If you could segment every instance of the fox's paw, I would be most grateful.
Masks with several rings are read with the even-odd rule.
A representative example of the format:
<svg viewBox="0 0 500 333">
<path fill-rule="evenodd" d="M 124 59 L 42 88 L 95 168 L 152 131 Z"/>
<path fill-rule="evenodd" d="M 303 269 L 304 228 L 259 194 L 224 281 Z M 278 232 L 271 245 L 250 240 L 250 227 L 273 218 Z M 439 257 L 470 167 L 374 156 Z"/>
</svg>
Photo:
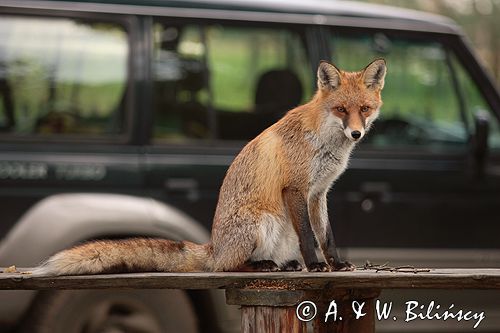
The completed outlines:
<svg viewBox="0 0 500 333">
<path fill-rule="evenodd" d="M 329 269 L 329 265 L 324 262 L 315 262 L 317 263 L 312 263 L 308 265 L 307 270 L 310 272 L 327 272 L 331 269 Z"/>
<path fill-rule="evenodd" d="M 261 260 L 263 261 L 258 261 L 250 262 L 250 266 L 254 271 L 269 272 L 275 272 L 280 271 L 280 269 L 276 263 L 274 261 L 270 260 Z"/>
<path fill-rule="evenodd" d="M 291 260 L 284 264 L 282 268 L 283 271 L 301 271 L 303 270 L 303 266 L 296 260 Z"/>
<path fill-rule="evenodd" d="M 331 262 L 330 265 L 332 269 L 332 271 L 354 271 L 356 268 L 356 266 L 351 263 L 347 261 L 343 261 L 345 262 Z"/>
</svg>

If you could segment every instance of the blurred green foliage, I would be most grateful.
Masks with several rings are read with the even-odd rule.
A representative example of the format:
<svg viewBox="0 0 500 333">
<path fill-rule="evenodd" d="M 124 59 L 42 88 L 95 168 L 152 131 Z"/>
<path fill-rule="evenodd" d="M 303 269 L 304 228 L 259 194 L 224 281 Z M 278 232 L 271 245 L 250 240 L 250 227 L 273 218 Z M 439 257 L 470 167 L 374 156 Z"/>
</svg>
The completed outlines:
<svg viewBox="0 0 500 333">
<path fill-rule="evenodd" d="M 462 26 L 483 62 L 493 75 L 496 80 L 498 87 L 500 84 L 500 0 L 358 0 L 372 3 L 383 4 L 426 11 L 450 17 Z"/>
</svg>

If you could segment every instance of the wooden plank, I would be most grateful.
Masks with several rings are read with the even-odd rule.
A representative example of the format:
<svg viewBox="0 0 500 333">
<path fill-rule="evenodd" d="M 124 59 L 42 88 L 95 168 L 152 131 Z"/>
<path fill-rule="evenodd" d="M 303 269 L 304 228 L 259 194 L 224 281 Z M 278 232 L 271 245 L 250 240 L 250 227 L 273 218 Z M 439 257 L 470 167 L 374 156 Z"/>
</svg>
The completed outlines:
<svg viewBox="0 0 500 333">
<path fill-rule="evenodd" d="M 226 300 L 227 304 L 234 305 L 257 306 L 294 306 L 307 298 L 307 293 L 303 290 L 284 290 L 262 289 L 235 289 L 231 288 L 226 290 Z"/>
<path fill-rule="evenodd" d="M 232 288 L 265 289 L 314 290 L 327 288 L 346 289 L 410 289 L 414 288 L 437 289 L 500 289 L 500 269 L 434 269 L 429 272 L 413 273 L 391 272 L 377 272 L 369 270 L 359 270 L 352 272 L 338 272 L 320 273 L 298 272 L 256 273 L 231 272 L 209 273 L 143 273 L 53 277 L 33 277 L 28 274 L 10 273 L 0 273 L 0 290 L 32 290 L 55 289 L 171 289 L 203 289 Z"/>
</svg>

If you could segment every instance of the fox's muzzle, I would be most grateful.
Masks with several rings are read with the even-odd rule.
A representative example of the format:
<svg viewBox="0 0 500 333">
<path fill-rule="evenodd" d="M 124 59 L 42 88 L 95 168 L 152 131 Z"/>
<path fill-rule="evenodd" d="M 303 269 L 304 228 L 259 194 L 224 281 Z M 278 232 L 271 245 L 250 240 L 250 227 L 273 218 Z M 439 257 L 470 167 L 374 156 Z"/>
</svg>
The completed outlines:
<svg viewBox="0 0 500 333">
<path fill-rule="evenodd" d="M 365 132 L 364 128 L 359 129 L 351 129 L 350 127 L 346 127 L 344 130 L 344 135 L 345 133 L 346 137 L 352 141 L 357 141 L 361 139 L 364 136 Z"/>
</svg>

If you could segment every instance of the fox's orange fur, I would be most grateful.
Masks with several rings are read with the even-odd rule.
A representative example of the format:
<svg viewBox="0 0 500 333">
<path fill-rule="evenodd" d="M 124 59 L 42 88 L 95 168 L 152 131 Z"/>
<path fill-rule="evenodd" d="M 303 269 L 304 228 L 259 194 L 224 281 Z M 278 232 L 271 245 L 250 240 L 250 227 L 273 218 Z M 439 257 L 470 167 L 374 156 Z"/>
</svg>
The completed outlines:
<svg viewBox="0 0 500 333">
<path fill-rule="evenodd" d="M 215 214 L 210 243 L 202 245 L 158 239 L 111 240 L 91 242 L 57 253 L 35 271 L 36 274 L 59 275 L 141 271 L 220 271 L 245 270 L 255 262 L 265 262 L 263 269 L 300 269 L 304 263 L 309 270 L 348 269 L 353 267 L 340 262 L 336 252 L 326 207 L 326 195 L 332 184 L 346 168 L 350 154 L 356 143 L 366 132 L 379 112 L 386 68 L 383 60 L 377 59 L 360 72 L 344 72 L 325 62 L 321 63 L 318 69 L 318 89 L 311 101 L 290 111 L 280 120 L 247 144 L 229 167 L 221 189 Z M 319 244 L 327 264 L 320 264 L 314 248 L 314 237 Z"/>
</svg>

